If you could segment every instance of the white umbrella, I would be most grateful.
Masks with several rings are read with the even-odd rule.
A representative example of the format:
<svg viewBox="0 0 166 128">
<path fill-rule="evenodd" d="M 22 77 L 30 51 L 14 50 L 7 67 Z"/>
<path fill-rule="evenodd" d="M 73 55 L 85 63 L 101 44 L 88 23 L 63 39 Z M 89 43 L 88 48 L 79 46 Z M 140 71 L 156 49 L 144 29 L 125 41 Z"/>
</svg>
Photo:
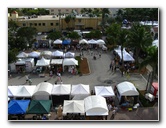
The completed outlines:
<svg viewBox="0 0 166 128">
<path fill-rule="evenodd" d="M 68 52 L 66 54 L 65 52 L 65 57 L 68 58 L 74 58 L 75 54 L 76 53 Z"/>
</svg>

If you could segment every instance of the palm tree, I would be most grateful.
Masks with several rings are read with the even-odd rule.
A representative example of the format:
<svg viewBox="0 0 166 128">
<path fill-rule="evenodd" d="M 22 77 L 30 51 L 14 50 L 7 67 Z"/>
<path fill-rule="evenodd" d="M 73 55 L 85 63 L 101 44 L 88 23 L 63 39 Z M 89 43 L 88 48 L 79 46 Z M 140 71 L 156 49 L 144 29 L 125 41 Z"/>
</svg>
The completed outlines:
<svg viewBox="0 0 166 128">
<path fill-rule="evenodd" d="M 107 38 L 107 42 L 110 43 L 114 48 L 116 46 L 118 41 L 117 42 L 118 38 L 121 28 L 121 26 L 119 24 L 115 23 L 111 24 L 106 30 Z"/>
<path fill-rule="evenodd" d="M 124 29 L 120 29 L 122 30 L 120 31 L 119 32 L 117 40 L 117 42 L 120 46 L 121 44 L 121 54 L 122 58 L 121 59 L 122 65 L 121 70 L 122 68 L 122 75 L 123 77 L 124 65 L 123 52 L 124 46 L 126 45 L 128 33 L 128 30 Z"/>
<path fill-rule="evenodd" d="M 69 29 L 69 23 L 71 19 L 71 16 L 69 15 L 65 17 L 65 21 Z"/>
<path fill-rule="evenodd" d="M 147 85 L 146 91 L 149 92 L 150 90 L 150 88 L 153 82 L 154 78 L 158 71 L 158 48 L 155 46 L 151 46 L 147 48 L 147 51 L 148 55 L 143 61 L 140 66 L 141 69 L 142 67 L 147 65 L 150 64 L 151 65 L 153 70 L 151 71 L 149 75 L 150 75 Z"/>
<path fill-rule="evenodd" d="M 134 54 L 135 56 L 135 60 L 136 64 L 138 64 L 139 54 L 141 50 L 146 48 L 147 47 L 151 45 L 152 41 L 152 37 L 149 30 L 148 32 L 147 29 L 143 26 L 138 23 L 136 23 L 134 24 L 133 25 L 129 33 L 128 38 L 127 46 L 130 48 L 133 48 L 135 52 Z"/>
</svg>

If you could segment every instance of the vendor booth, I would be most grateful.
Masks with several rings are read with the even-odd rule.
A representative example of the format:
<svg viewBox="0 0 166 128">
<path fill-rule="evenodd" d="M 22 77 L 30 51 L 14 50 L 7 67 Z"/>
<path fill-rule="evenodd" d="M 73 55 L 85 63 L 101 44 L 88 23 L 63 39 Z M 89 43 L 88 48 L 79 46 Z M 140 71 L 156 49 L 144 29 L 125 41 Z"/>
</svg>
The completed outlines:
<svg viewBox="0 0 166 128">
<path fill-rule="evenodd" d="M 53 86 L 51 83 L 47 82 L 43 82 L 39 83 L 36 87 L 36 88 L 32 97 L 33 100 L 48 100 L 52 98 L 50 98 L 51 94 L 51 93 Z"/>
<path fill-rule="evenodd" d="M 63 59 L 63 71 L 65 71 L 65 70 L 67 68 L 67 69 L 70 69 L 71 66 L 77 66 L 78 65 L 78 60 L 74 59 L 74 58 L 65 58 L 65 59 Z M 65 67 L 67 67 L 65 68 Z"/>
<path fill-rule="evenodd" d="M 105 97 L 114 97 L 115 95 L 113 90 L 111 86 L 95 86 L 95 95 L 99 95 Z"/>
<path fill-rule="evenodd" d="M 133 105 L 137 103 L 138 101 L 139 93 L 135 87 L 133 83 L 126 81 L 124 82 L 122 82 L 117 85 L 116 86 L 116 91 L 117 97 L 119 100 L 120 104 L 128 102 Z M 130 98 L 128 99 L 127 99 L 125 98 Z M 130 99 L 131 99 L 132 100 L 128 100 Z"/>
<path fill-rule="evenodd" d="M 19 85 L 15 86 L 17 85 L 11 85 L 13 86 L 8 86 L 8 96 L 11 97 L 18 99 L 26 99 L 24 98 L 28 99 L 31 99 L 34 92 L 36 88 L 36 85 Z"/>
<path fill-rule="evenodd" d="M 81 120 L 83 115 L 83 118 L 85 113 L 84 106 L 84 100 L 64 100 L 63 109 L 63 113 L 62 111 L 64 118 L 63 116 L 64 120 Z"/>
<path fill-rule="evenodd" d="M 52 89 L 51 96 L 52 98 L 53 106 L 56 106 L 60 104 L 62 105 L 64 100 L 69 100 L 71 91 L 71 85 L 69 84 L 54 84 Z"/>
<path fill-rule="evenodd" d="M 157 99 L 158 97 L 158 82 L 153 82 L 151 88 L 151 92 Z"/>
<path fill-rule="evenodd" d="M 79 84 L 75 85 L 72 85 L 71 91 L 71 95 L 90 95 L 90 89 L 89 85 Z"/>
<path fill-rule="evenodd" d="M 88 120 L 93 120 L 91 119 L 96 120 L 100 119 L 99 118 L 101 119 L 101 117 L 104 118 L 107 116 L 109 111 L 108 112 L 108 108 L 107 105 L 106 100 L 105 98 L 101 96 L 97 96 L 93 95 L 94 96 L 90 96 L 84 99 L 85 108 L 86 118 Z"/>
<path fill-rule="evenodd" d="M 19 59 L 15 64 L 16 71 L 19 73 L 26 72 L 31 72 L 33 70 L 34 66 L 34 59 L 32 58 L 26 58 L 24 59 Z"/>
</svg>

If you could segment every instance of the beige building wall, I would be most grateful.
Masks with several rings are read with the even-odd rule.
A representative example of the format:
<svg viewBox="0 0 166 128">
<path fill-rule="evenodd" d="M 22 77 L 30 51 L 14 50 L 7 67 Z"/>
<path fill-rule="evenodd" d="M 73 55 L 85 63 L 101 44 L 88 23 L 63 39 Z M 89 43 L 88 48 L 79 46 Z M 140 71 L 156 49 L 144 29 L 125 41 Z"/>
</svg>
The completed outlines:
<svg viewBox="0 0 166 128">
<path fill-rule="evenodd" d="M 52 15 L 39 16 L 36 18 L 30 18 L 22 16 L 23 17 L 17 17 L 17 15 L 13 14 L 10 15 L 9 20 L 14 20 L 19 25 L 17 26 L 24 27 L 34 27 L 36 28 L 38 32 L 48 32 L 54 30 L 64 30 L 68 28 L 77 29 L 87 29 L 85 28 L 90 27 L 94 29 L 100 29 L 101 17 L 79 17 L 81 16 L 76 17 L 74 21 L 71 19 L 68 25 L 65 21 L 65 17 L 60 17 L 62 18 L 56 17 L 55 17 Z"/>
</svg>

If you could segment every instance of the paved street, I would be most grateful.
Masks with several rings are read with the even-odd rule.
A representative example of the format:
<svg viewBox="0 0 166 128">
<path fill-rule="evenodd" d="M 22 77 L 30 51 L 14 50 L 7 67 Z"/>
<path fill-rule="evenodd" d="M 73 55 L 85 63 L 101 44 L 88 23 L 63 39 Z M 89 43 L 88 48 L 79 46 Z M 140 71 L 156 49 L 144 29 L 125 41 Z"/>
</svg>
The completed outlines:
<svg viewBox="0 0 166 128">
<path fill-rule="evenodd" d="M 129 76 L 125 75 L 121 77 L 121 72 L 118 70 L 115 72 L 110 71 L 109 68 L 110 60 L 114 58 L 112 52 L 106 52 L 108 53 L 102 52 L 100 59 L 97 55 L 97 60 L 93 60 L 93 56 L 92 56 L 86 51 L 84 51 L 84 55 L 88 60 L 91 73 L 90 74 L 81 76 L 77 75 L 73 75 L 66 72 L 65 71 L 62 75 L 62 80 L 64 84 L 80 84 L 78 83 L 86 84 L 90 85 L 90 89 L 94 91 L 94 86 L 104 85 L 105 86 L 109 86 L 111 85 L 113 87 L 119 83 L 124 81 L 128 81 L 134 83 L 135 86 L 140 90 L 145 90 L 147 82 L 145 78 L 141 75 L 137 73 L 129 74 Z M 115 119 L 116 120 L 158 120 L 158 105 L 155 106 L 157 107 L 149 108 L 141 108 L 141 107 L 135 111 L 130 112 L 121 110 L 116 114 Z M 41 78 L 36 74 L 32 74 L 31 72 L 30 77 L 32 80 L 32 84 L 35 85 L 39 84 L 41 82 L 46 81 L 51 83 L 54 84 L 57 78 L 54 75 L 51 79 L 48 74 L 45 78 Z M 8 85 L 20 85 L 25 84 L 26 80 L 25 75 L 19 74 L 12 74 L 12 76 L 8 81 Z M 79 52 L 76 52 L 76 56 L 79 55 Z M 93 52 L 97 53 L 96 51 Z M 110 118 L 109 115 L 108 118 Z"/>
</svg>

